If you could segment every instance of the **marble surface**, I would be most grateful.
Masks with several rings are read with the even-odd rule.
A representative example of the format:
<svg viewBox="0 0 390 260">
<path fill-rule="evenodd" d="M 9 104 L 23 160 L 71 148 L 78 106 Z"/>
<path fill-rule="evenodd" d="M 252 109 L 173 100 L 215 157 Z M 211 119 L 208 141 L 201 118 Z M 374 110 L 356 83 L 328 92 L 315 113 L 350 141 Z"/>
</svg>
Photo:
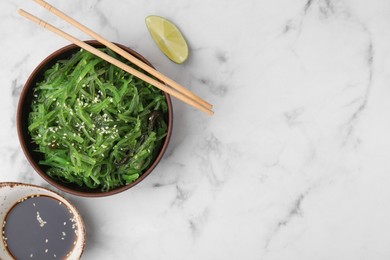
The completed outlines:
<svg viewBox="0 0 390 260">
<path fill-rule="evenodd" d="M 390 259 L 390 1 L 386 0 L 212 0 L 185 1 L 178 0 L 144 1 L 74 0 L 52 0 L 51 3 L 110 39 L 128 46 L 141 53 L 160 70 L 214 104 L 215 115 L 210 117 L 174 99 L 174 130 L 168 150 L 160 164 L 144 182 L 125 192 L 111 197 L 95 199 L 81 198 L 65 194 L 76 206 L 83 216 L 87 231 L 87 247 L 82 259 L 246 259 L 269 260 L 294 259 Z M 0 108 L 2 112 L 0 136 L 0 181 L 19 181 L 50 187 L 32 169 L 23 155 L 16 135 L 15 116 L 19 94 L 28 76 L 39 62 L 52 52 L 69 43 L 16 15 L 17 8 L 24 8 L 82 39 L 89 38 L 57 19 L 32 1 L 1 0 L 0 5 L 0 77 L 1 83 Z M 157 49 L 144 24 L 144 18 L 151 13 L 169 18 L 181 28 L 191 47 L 191 58 L 183 66 L 172 63 Z"/>
</svg>

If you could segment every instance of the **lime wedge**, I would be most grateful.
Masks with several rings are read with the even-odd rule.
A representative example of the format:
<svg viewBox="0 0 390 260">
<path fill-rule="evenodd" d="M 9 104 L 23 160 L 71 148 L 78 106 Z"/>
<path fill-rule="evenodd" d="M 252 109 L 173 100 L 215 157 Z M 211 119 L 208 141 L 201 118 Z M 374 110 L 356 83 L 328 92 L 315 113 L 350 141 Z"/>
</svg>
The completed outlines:
<svg viewBox="0 0 390 260">
<path fill-rule="evenodd" d="M 170 21 L 160 16 L 151 15 L 145 18 L 146 25 L 153 39 L 162 52 L 170 59 L 174 62 L 180 64 L 187 60 L 189 53 L 189 51 L 187 43 L 179 29 Z"/>
</svg>

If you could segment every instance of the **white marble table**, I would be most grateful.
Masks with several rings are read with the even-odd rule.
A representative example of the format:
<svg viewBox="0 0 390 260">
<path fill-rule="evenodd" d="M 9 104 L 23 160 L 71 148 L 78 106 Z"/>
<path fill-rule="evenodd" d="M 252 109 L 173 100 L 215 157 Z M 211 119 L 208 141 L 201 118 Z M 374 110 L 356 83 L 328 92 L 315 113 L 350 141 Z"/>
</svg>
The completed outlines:
<svg viewBox="0 0 390 260">
<path fill-rule="evenodd" d="M 196 1 L 168 0 L 157 1 L 51 0 L 52 4 L 114 41 L 124 44 L 141 53 L 159 69 L 214 104 L 216 115 L 210 117 L 174 99 L 174 132 L 167 152 L 157 168 L 143 183 L 119 195 L 100 199 L 81 198 L 65 194 L 79 209 L 85 220 L 87 232 L 87 246 L 82 259 L 222 259 L 280 260 L 285 259 L 390 259 L 390 2 L 386 0 L 200 0 Z M 2 114 L 0 121 L 0 181 L 16 181 L 50 186 L 33 171 L 23 155 L 16 135 L 15 116 L 19 94 L 28 76 L 39 62 L 52 52 L 69 43 L 16 15 L 17 8 L 23 8 L 50 21 L 80 38 L 90 39 L 83 34 L 60 21 L 31 1 L 1 0 L 0 5 L 0 76 L 1 84 L 0 107 Z M 151 13 L 169 18 L 181 28 L 191 46 L 191 58 L 183 65 L 177 65 L 168 60 L 156 47 L 144 25 L 144 18 Z"/>
</svg>

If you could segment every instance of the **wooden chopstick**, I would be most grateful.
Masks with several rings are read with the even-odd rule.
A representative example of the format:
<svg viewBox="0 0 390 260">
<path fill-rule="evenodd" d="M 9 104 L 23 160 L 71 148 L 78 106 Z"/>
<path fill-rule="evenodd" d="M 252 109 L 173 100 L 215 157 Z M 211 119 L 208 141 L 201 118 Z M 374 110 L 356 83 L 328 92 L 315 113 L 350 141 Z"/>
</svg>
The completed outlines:
<svg viewBox="0 0 390 260">
<path fill-rule="evenodd" d="M 82 41 L 59 29 L 50 24 L 27 12 L 21 9 L 18 10 L 20 15 L 57 34 L 77 45 L 82 48 L 103 59 L 112 64 L 137 77 L 149 83 L 163 91 L 194 107 L 210 115 L 213 115 L 213 111 L 203 106 L 191 99 L 187 96 L 144 74 L 123 63 L 116 59 L 101 51 Z"/>
<path fill-rule="evenodd" d="M 103 37 L 75 20 L 64 13 L 43 0 L 33 0 L 37 3 L 62 19 L 79 29 L 115 52 L 149 73 L 167 84 L 173 88 L 199 103 L 210 110 L 213 106 L 201 98 L 178 83 L 174 81 L 138 59 Z"/>
<path fill-rule="evenodd" d="M 138 71 L 118 60 L 103 52 L 80 40 L 65 32 L 50 24 L 27 12 L 22 9 L 19 9 L 19 14 L 28 19 L 49 30 L 59 35 L 75 44 L 80 47 L 86 50 L 108 62 L 141 79 L 169 94 L 186 103 L 210 115 L 214 115 L 214 112 L 207 108 L 194 101 L 194 100 L 172 88 L 171 88 L 160 82 Z"/>
</svg>

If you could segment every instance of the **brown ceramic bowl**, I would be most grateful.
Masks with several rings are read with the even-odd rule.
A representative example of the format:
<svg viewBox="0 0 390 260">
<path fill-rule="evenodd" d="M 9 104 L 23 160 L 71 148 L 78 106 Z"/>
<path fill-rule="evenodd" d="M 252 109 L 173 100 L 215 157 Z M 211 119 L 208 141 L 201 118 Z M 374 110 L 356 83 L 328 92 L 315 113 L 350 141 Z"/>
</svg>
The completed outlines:
<svg viewBox="0 0 390 260">
<path fill-rule="evenodd" d="M 105 192 L 104 192 L 99 189 L 94 190 L 85 187 L 81 187 L 76 184 L 65 183 L 52 178 L 46 174 L 47 168 L 44 166 L 37 163 L 43 159 L 43 154 L 37 152 L 37 145 L 31 141 L 31 137 L 28 131 L 28 116 L 31 110 L 31 105 L 33 98 L 33 92 L 34 88 L 38 82 L 42 81 L 44 72 L 59 60 L 68 58 L 80 49 L 77 45 L 71 44 L 56 51 L 43 60 L 33 72 L 28 79 L 21 93 L 18 105 L 17 114 L 17 128 L 20 144 L 28 160 L 37 173 L 49 183 L 59 189 L 72 194 L 87 197 L 98 197 L 112 195 L 128 189 L 138 184 L 150 174 L 160 161 L 168 145 L 172 131 L 173 110 L 171 100 L 169 95 L 165 93 L 168 107 L 168 112 L 165 116 L 168 127 L 167 135 L 160 150 L 151 166 L 135 181 L 133 183 Z M 116 44 L 134 56 L 151 66 L 152 66 L 146 59 L 136 52 L 125 46 Z M 86 42 L 95 47 L 104 47 L 96 41 L 88 41 Z"/>
</svg>

